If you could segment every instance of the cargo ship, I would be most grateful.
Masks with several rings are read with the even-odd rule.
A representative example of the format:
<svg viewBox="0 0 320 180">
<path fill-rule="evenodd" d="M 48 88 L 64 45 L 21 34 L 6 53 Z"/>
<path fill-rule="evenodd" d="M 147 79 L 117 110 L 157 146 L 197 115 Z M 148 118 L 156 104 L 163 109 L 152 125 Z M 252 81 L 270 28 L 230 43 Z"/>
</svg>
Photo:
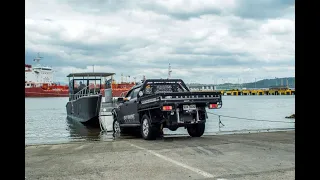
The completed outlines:
<svg viewBox="0 0 320 180">
<path fill-rule="evenodd" d="M 25 97 L 69 97 L 69 85 L 61 85 L 58 83 L 54 83 L 53 79 L 54 77 L 54 73 L 53 68 L 48 66 L 44 66 L 39 63 L 42 58 L 38 55 L 33 61 L 38 62 L 34 67 L 29 64 L 25 64 Z M 124 82 L 116 83 L 114 80 L 112 83 L 112 93 L 113 97 L 119 97 L 125 94 L 129 89 L 135 85 L 135 82 Z M 101 94 L 104 96 L 104 90 L 105 84 L 104 82 Z M 101 85 L 96 84 L 97 87 Z"/>
</svg>

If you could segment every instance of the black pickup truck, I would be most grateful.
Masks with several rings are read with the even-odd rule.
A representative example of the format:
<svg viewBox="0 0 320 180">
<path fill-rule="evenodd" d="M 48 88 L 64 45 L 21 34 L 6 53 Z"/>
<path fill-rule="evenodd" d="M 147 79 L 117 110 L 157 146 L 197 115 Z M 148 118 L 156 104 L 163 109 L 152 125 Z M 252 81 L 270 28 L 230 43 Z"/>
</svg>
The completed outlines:
<svg viewBox="0 0 320 180">
<path fill-rule="evenodd" d="M 155 139 L 161 133 L 163 128 L 167 128 L 173 131 L 177 130 L 180 127 L 185 127 L 191 137 L 198 137 L 202 136 L 205 130 L 205 124 L 207 117 L 206 108 L 213 109 L 218 109 L 222 107 L 222 100 L 220 92 L 190 92 L 189 89 L 181 79 L 147 79 L 142 83 L 131 88 L 128 92 L 125 97 L 118 98 L 118 106 L 112 110 L 114 120 L 113 123 L 113 129 L 115 133 L 120 133 L 131 127 L 140 128 L 142 137 L 147 140 Z"/>
</svg>

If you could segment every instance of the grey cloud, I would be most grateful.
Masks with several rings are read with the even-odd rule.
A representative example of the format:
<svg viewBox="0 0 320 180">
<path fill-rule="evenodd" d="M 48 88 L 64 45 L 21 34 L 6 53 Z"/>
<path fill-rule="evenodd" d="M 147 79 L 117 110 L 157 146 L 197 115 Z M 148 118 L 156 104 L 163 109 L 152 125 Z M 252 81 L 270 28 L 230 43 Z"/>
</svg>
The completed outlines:
<svg viewBox="0 0 320 180">
<path fill-rule="evenodd" d="M 108 66 L 115 66 L 129 69 L 135 66 L 142 68 L 167 68 L 169 61 L 174 66 L 181 66 L 182 63 L 184 67 L 204 66 L 202 67 L 215 66 L 237 66 L 258 67 L 266 63 L 260 61 L 247 52 L 234 52 L 211 48 L 213 49 L 208 52 L 198 53 L 193 51 L 195 48 L 181 46 L 174 48 L 173 52 L 168 55 L 163 57 L 150 59 L 149 63 L 140 63 L 140 57 L 143 56 L 143 52 L 135 55 L 129 54 L 124 51 L 125 44 L 121 43 L 117 44 L 108 44 L 93 46 L 81 43 L 73 42 L 65 42 L 57 41 L 57 45 L 65 48 L 65 53 L 69 55 L 71 59 L 75 53 L 83 57 L 83 59 L 79 58 L 75 62 L 70 59 L 64 59 L 60 57 L 55 57 L 51 55 L 45 55 L 46 59 L 43 61 L 47 64 L 53 66 L 74 66 L 83 68 L 94 63 L 95 65 Z M 104 60 L 96 61 L 89 61 L 84 58 L 89 56 L 90 57 L 104 58 Z M 33 52 L 31 58 L 29 55 L 27 59 L 31 59 L 35 56 L 37 52 Z M 123 56 L 122 60 L 117 59 L 118 56 Z M 70 48 L 70 51 L 66 50 Z M 274 64 L 270 63 L 268 64 L 272 65 Z"/>
<path fill-rule="evenodd" d="M 89 0 L 91 1 L 85 0 L 67 0 L 67 3 L 75 10 L 80 12 L 96 14 L 107 13 L 111 13 L 119 10 L 133 7 L 136 4 L 132 3 L 135 1 L 121 0 Z"/>
<path fill-rule="evenodd" d="M 193 55 L 193 57 L 192 58 L 188 60 L 184 59 L 180 59 L 169 62 L 174 66 L 193 67 L 228 67 L 232 68 L 239 67 L 243 67 L 258 68 L 264 65 L 269 66 L 287 65 L 290 66 L 290 65 L 294 66 L 294 62 L 290 63 L 286 62 L 267 62 L 261 61 L 255 57 L 250 55 L 237 55 L 230 53 L 229 55 L 219 56 L 210 55 L 210 56 L 197 55 Z"/>
<path fill-rule="evenodd" d="M 152 3 L 147 3 L 141 4 L 141 8 L 149 10 L 159 14 L 167 15 L 175 19 L 184 20 L 188 20 L 191 18 L 197 18 L 204 15 L 208 15 L 212 14 L 216 15 L 220 15 L 222 12 L 220 9 L 216 8 L 212 8 L 204 7 L 203 9 L 194 11 L 182 11 L 178 9 L 172 10 L 170 10 L 163 6 L 155 4 L 156 3 L 150 2 Z"/>
<path fill-rule="evenodd" d="M 158 3 L 154 0 L 135 1 L 117 0 L 95 0 L 91 1 L 81 0 L 68 0 L 68 2 L 75 10 L 83 12 L 100 14 L 103 13 L 111 13 L 119 10 L 128 9 L 136 9 L 152 11 L 159 14 L 167 15 L 175 19 L 184 20 L 188 20 L 191 18 L 198 18 L 204 15 L 218 15 L 227 14 L 231 15 L 234 14 L 244 18 L 255 19 L 263 19 L 272 18 L 285 15 L 287 8 L 294 5 L 296 1 L 292 0 L 240 0 L 236 1 L 236 7 L 232 10 L 227 11 L 227 10 L 217 7 L 207 6 L 196 10 L 190 11 L 178 9 L 171 10 L 164 6 Z M 188 1 L 184 2 L 187 3 Z"/>
<path fill-rule="evenodd" d="M 233 16 L 227 16 L 225 19 L 225 21 L 229 23 L 230 25 L 228 29 L 230 35 L 236 37 L 240 37 L 245 38 L 250 36 L 251 35 L 251 31 L 259 28 L 261 24 L 261 21 L 257 21 L 250 19 L 246 19 L 239 16 L 231 15 Z"/>
<path fill-rule="evenodd" d="M 97 14 L 106 13 L 110 13 L 126 9 L 135 9 L 151 11 L 155 12 L 155 13 L 169 16 L 175 19 L 183 20 L 187 20 L 191 18 L 195 18 L 199 17 L 203 15 L 213 14 L 218 15 L 222 13 L 221 9 L 214 7 L 205 7 L 201 9 L 193 11 L 183 11 L 179 9 L 171 10 L 160 4 L 154 0 L 133 1 L 127 0 L 95 0 L 91 1 L 83 0 L 68 0 L 67 2 L 71 5 L 74 10 L 82 12 Z"/>
<path fill-rule="evenodd" d="M 286 13 L 285 10 L 296 3 L 295 2 L 294 0 L 239 0 L 236 8 L 234 12 L 236 16 L 237 15 L 244 18 L 255 19 L 264 19 L 275 18 L 281 16 L 282 16 Z"/>
<path fill-rule="evenodd" d="M 224 50 L 219 47 L 210 47 L 210 50 L 207 50 L 207 52 L 196 52 L 196 48 L 198 47 L 185 47 L 181 46 L 174 49 L 174 51 L 175 55 L 176 54 L 195 55 L 199 55 L 214 56 L 229 56 L 233 54 L 234 55 L 244 56 L 249 55 L 248 53 L 244 52 L 233 52 Z"/>
<path fill-rule="evenodd" d="M 106 66 L 115 70 L 117 74 L 140 75 L 144 73 L 149 77 L 166 76 L 169 62 L 171 63 L 175 76 L 188 79 L 196 77 L 203 81 L 208 81 L 207 74 L 191 71 L 195 68 L 223 68 L 228 70 L 210 72 L 210 76 L 215 76 L 220 78 L 235 77 L 240 75 L 229 72 L 236 69 L 251 68 L 257 70 L 265 66 L 294 66 L 294 57 L 290 61 L 291 44 L 287 42 L 291 35 L 282 34 L 279 40 L 279 35 L 275 35 L 277 42 L 270 42 L 260 36 L 268 37 L 273 34 L 260 34 L 259 27 L 265 22 L 264 18 L 272 18 L 288 12 L 282 10 L 290 6 L 292 1 L 263 1 L 261 6 L 255 1 L 243 1 L 238 5 L 233 14 L 229 8 L 228 15 L 218 9 L 208 7 L 201 10 L 195 10 L 189 13 L 182 9 L 177 8 L 174 12 L 151 1 L 118 1 L 114 0 L 104 1 L 72 0 L 68 1 L 77 12 L 78 17 L 83 18 L 88 13 L 94 22 L 93 14 L 99 15 L 100 20 L 91 25 L 99 24 L 102 18 L 111 18 L 109 13 L 125 9 L 134 9 L 135 12 L 143 10 L 152 11 L 159 14 L 167 15 L 168 22 L 161 22 L 155 21 L 151 18 L 144 21 L 151 24 L 144 24 L 142 29 L 137 30 L 131 35 L 116 33 L 115 37 L 110 37 L 104 32 L 96 32 L 92 30 L 82 29 L 89 40 L 90 36 L 100 36 L 106 41 L 86 42 L 86 38 L 67 40 L 63 37 L 66 25 L 51 19 L 42 19 L 52 27 L 41 30 L 37 23 L 26 26 L 26 63 L 33 64 L 33 59 L 36 55 L 35 46 L 51 48 L 55 50 L 50 52 L 39 52 L 44 58 L 41 63 L 59 68 L 68 66 L 85 69 L 89 65 Z M 134 17 L 134 23 L 126 14 L 118 13 L 120 20 L 119 24 L 120 30 L 132 27 L 136 29 L 135 25 L 141 27 L 139 19 L 141 13 Z M 260 58 L 264 58 L 264 52 L 272 54 L 276 52 L 282 55 L 270 62 L 265 62 Z M 251 78 L 256 75 L 244 72 L 243 77 Z M 219 35 L 219 30 L 227 30 L 227 35 Z M 181 25 L 186 29 L 181 30 L 177 27 L 169 25 Z M 273 48 L 278 42 L 284 48 Z M 276 73 L 283 74 L 288 73 L 280 70 Z M 211 16 L 203 17 L 208 14 L 215 14 L 215 17 Z M 201 19 L 191 19 L 200 15 Z M 206 23 L 217 21 L 212 25 Z M 221 24 L 223 28 L 215 27 Z M 211 32 L 217 29 L 216 34 Z M 281 57 L 288 58 L 283 61 Z M 274 10 L 271 6 L 277 6 Z M 127 22 L 126 26 L 120 26 Z M 119 31 L 129 33 L 131 31 Z M 115 20 L 111 23 L 117 24 Z M 164 29 L 158 31 L 154 29 Z M 60 72 L 60 76 L 65 76 Z M 241 47 L 243 41 L 243 46 L 247 47 Z"/>
</svg>

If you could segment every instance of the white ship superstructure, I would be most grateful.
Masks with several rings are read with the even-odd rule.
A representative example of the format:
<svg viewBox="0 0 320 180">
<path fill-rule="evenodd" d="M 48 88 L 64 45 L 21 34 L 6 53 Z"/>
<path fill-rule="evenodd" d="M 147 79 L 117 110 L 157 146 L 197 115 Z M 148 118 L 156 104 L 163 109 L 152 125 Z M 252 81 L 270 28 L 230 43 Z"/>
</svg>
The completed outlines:
<svg viewBox="0 0 320 180">
<path fill-rule="evenodd" d="M 39 64 L 40 59 L 41 61 L 41 56 L 40 58 L 39 55 L 33 60 L 37 62 L 37 64 L 33 67 L 30 65 L 25 64 L 25 86 L 26 88 L 31 87 L 39 87 L 43 85 L 44 84 L 51 85 L 53 82 L 53 70 L 51 67 L 47 66 L 43 66 Z"/>
</svg>

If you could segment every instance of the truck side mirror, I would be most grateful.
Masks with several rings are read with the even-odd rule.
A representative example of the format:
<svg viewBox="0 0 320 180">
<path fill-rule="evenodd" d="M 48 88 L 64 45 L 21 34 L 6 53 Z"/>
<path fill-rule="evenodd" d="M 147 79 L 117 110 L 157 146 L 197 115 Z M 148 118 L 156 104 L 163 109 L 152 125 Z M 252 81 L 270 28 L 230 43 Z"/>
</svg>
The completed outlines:
<svg viewBox="0 0 320 180">
<path fill-rule="evenodd" d="M 122 97 L 120 97 L 116 100 L 120 103 L 123 103 L 124 102 L 124 98 Z"/>
</svg>

